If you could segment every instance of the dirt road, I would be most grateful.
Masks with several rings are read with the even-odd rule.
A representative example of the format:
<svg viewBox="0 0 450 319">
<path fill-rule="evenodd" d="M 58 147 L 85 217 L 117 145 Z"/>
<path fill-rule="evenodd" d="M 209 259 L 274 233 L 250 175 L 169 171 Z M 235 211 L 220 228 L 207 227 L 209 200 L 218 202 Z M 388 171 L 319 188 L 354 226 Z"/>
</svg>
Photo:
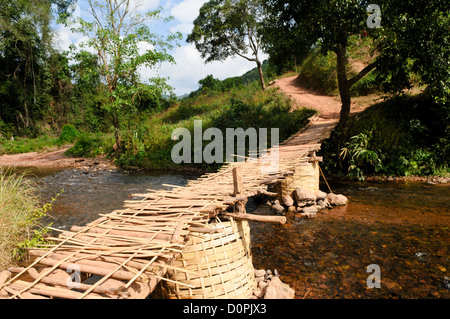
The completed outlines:
<svg viewBox="0 0 450 319">
<path fill-rule="evenodd" d="M 91 158 L 73 158 L 64 156 L 64 152 L 70 147 L 65 147 L 57 150 L 44 152 L 40 153 L 36 152 L 25 153 L 21 154 L 7 155 L 0 156 L 0 167 L 25 167 L 48 168 L 70 168 L 74 167 L 79 168 L 100 167 L 108 167 L 112 166 L 108 161 L 102 158 L 93 159 Z"/>
<path fill-rule="evenodd" d="M 331 96 L 318 94 L 301 86 L 296 80 L 298 76 L 293 76 L 275 80 L 272 85 L 279 88 L 281 92 L 282 92 L 289 96 L 295 102 L 298 107 L 305 107 L 315 109 L 320 112 L 320 118 L 327 119 L 338 119 L 340 115 L 341 105 L 339 96 Z M 375 102 L 380 99 L 381 95 L 376 94 L 372 94 L 367 96 L 357 97 L 352 97 L 351 110 L 352 114 L 360 112 L 364 110 Z"/>
<path fill-rule="evenodd" d="M 315 109 L 319 111 L 321 117 L 325 117 L 329 118 L 334 117 L 339 117 L 339 113 L 341 108 L 341 103 L 339 98 L 337 97 L 317 94 L 300 86 L 296 81 L 297 76 L 289 77 L 276 80 L 272 86 L 278 87 L 280 91 L 288 95 L 299 107 L 303 107 Z"/>
</svg>

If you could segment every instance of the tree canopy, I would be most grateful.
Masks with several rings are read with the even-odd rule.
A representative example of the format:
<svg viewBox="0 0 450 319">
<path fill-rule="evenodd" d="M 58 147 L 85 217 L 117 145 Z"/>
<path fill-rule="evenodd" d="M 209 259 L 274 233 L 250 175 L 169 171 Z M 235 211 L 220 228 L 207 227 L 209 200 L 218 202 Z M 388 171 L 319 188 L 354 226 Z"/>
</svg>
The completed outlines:
<svg viewBox="0 0 450 319">
<path fill-rule="evenodd" d="M 51 61 L 57 53 L 51 46 L 52 37 L 50 24 L 54 14 L 63 15 L 71 2 L 70 0 L 39 0 L 35 1 L 15 0 L 7 1 L 1 0 L 0 5 L 0 125 L 13 125 L 9 130 L 20 130 L 26 133 L 33 133 L 34 121 L 45 115 L 49 107 L 53 82 L 51 74 L 55 69 Z"/>
<path fill-rule="evenodd" d="M 371 1 L 352 0 L 318 1 L 298 0 L 268 0 L 263 3 L 272 29 L 283 31 L 284 37 L 264 37 L 269 46 L 279 47 L 284 43 L 294 43 L 298 42 L 307 47 L 320 46 L 324 53 L 330 51 L 336 53 L 338 85 L 342 103 L 341 124 L 345 124 L 350 113 L 351 97 L 350 88 L 375 68 L 386 89 L 399 92 L 409 85 L 410 71 L 417 72 L 425 83 L 443 94 L 448 94 L 449 53 L 448 48 L 449 5 L 447 1 L 441 0 L 422 1 L 414 0 L 406 2 L 399 0 L 381 0 L 377 2 L 381 9 L 381 28 L 372 28 L 368 22 L 368 7 Z M 374 39 L 378 54 L 360 73 L 349 78 L 347 71 L 347 49 L 349 36 L 366 32 Z"/>
<path fill-rule="evenodd" d="M 264 78 L 262 68 L 262 63 L 258 57 L 261 47 L 261 31 L 263 24 L 262 6 L 260 0 L 210 0 L 201 7 L 198 17 L 194 20 L 194 28 L 187 38 L 187 42 L 194 43 L 197 49 L 206 62 L 217 61 L 222 61 L 230 57 L 238 56 L 252 62 L 256 62 L 260 77 L 260 86 L 265 89 Z"/>
</svg>

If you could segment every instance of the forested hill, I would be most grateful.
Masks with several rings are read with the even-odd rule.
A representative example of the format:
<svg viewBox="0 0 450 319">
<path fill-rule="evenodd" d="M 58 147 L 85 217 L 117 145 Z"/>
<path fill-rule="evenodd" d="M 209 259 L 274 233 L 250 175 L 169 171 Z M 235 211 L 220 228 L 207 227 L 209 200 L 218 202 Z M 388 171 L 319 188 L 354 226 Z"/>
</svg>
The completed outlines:
<svg viewBox="0 0 450 319">
<path fill-rule="evenodd" d="M 227 78 L 223 80 L 216 79 L 213 74 L 209 75 L 203 79 L 199 80 L 199 89 L 183 96 L 179 98 L 181 99 L 190 97 L 191 98 L 199 95 L 206 90 L 218 91 L 218 90 L 223 92 L 232 88 L 242 86 L 247 86 L 251 84 L 259 79 L 258 69 L 255 67 L 247 72 L 240 76 L 233 77 Z M 262 64 L 262 69 L 266 76 L 266 81 L 276 75 L 274 71 L 270 67 L 269 61 L 265 60 Z"/>
</svg>

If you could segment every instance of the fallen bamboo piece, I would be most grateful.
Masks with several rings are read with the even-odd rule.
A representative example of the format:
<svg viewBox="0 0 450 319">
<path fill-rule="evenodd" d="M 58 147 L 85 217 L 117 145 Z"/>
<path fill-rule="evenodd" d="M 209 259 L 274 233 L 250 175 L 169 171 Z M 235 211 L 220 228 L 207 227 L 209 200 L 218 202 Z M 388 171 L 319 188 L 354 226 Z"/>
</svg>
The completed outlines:
<svg viewBox="0 0 450 319">
<path fill-rule="evenodd" d="M 225 213 L 223 213 L 224 216 L 231 217 L 237 220 L 250 221 L 278 224 L 285 224 L 286 222 L 286 217 L 284 216 L 269 216 L 263 215 L 245 214 Z"/>
<path fill-rule="evenodd" d="M 175 243 L 179 241 L 180 239 L 181 233 L 185 224 L 180 222 L 177 226 L 170 240 L 171 243 Z"/>
</svg>

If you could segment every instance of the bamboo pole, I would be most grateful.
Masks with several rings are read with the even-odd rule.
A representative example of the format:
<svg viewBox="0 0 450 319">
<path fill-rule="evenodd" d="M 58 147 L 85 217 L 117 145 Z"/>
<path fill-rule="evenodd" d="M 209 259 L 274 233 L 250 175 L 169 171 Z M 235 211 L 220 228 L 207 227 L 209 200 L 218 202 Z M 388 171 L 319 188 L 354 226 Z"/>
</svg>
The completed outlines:
<svg viewBox="0 0 450 319">
<path fill-rule="evenodd" d="M 222 214 L 225 216 L 231 217 L 237 220 L 250 221 L 278 224 L 282 224 L 286 223 L 286 217 L 284 216 L 267 216 L 263 215 L 245 214 L 225 213 Z"/>
<path fill-rule="evenodd" d="M 13 281 L 17 279 L 30 268 L 34 266 L 35 264 L 39 262 L 39 260 L 35 260 L 35 261 L 23 270 L 23 271 L 12 278 L 10 279 L 2 285 L 0 285 L 0 290 L 5 286 Z M 97 222 L 95 221 L 90 224 L 84 231 L 86 231 L 91 228 L 98 224 L 106 222 L 106 220 L 100 219 Z M 59 244 L 55 246 L 50 250 L 47 252 L 49 253 L 61 246 L 69 240 L 70 238 L 67 239 L 62 241 Z M 75 236 L 78 233 L 74 233 Z M 44 258 L 46 256 L 44 256 L 40 258 Z M 16 295 L 11 298 L 18 296 Z"/>
<path fill-rule="evenodd" d="M 43 273 L 31 283 L 27 283 L 30 285 L 21 290 L 11 297 L 11 299 L 16 297 L 22 293 L 28 290 L 37 284 L 42 278 L 46 276 L 46 275 L 47 274 Z M 59 265 L 63 263 L 70 258 L 74 256 L 79 252 L 77 251 L 70 255 L 69 255 L 65 258 L 60 261 L 59 261 L 53 265 L 50 271 L 52 271 L 57 268 L 59 267 Z M 26 271 L 32 267 L 33 266 L 28 266 L 30 267 L 25 268 L 23 272 L 19 273 L 15 278 L 17 278 Z M 40 262 L 44 259 L 46 258 L 42 257 L 36 259 L 39 260 L 31 264 L 34 265 Z M 13 282 L 17 282 L 17 279 L 16 281 Z"/>
<path fill-rule="evenodd" d="M 22 289 L 29 289 L 31 293 L 60 298 L 73 299 L 79 298 L 82 294 L 82 293 L 70 290 L 57 287 L 52 287 L 39 283 L 34 286 L 36 287 L 28 288 L 29 282 L 24 281 L 20 280 L 16 280 L 13 284 L 19 287 L 25 287 Z M 89 299 L 110 299 L 97 294 L 96 295 L 92 295 L 87 298 Z"/>
<path fill-rule="evenodd" d="M 24 292 L 20 294 L 21 299 L 50 299 L 50 298 L 35 294 L 33 294 L 28 292 Z M 7 292 L 13 295 L 17 293 L 17 291 L 21 289 L 21 287 L 13 286 L 18 289 L 16 290 L 15 290 L 9 287 L 4 287 L 3 289 Z"/>
<path fill-rule="evenodd" d="M 95 287 L 92 291 L 96 293 L 117 295 L 126 290 L 125 286 L 121 286 L 116 288 L 107 288 L 99 286 L 100 287 Z M 43 277 L 41 280 L 42 283 L 51 284 L 51 285 L 67 287 L 67 281 L 47 278 Z M 77 283 L 75 288 L 81 290 L 85 291 L 89 289 L 90 289 L 91 285 L 89 285 L 81 283 Z M 33 268 L 29 268 L 28 272 L 32 278 L 36 279 L 38 276 L 38 272 Z"/>
<path fill-rule="evenodd" d="M 121 267 L 125 265 L 135 257 L 136 253 L 133 254 L 133 255 L 128 258 L 121 264 L 115 269 L 115 272 L 110 273 L 102 278 L 82 295 L 79 299 L 80 299 L 84 298 L 87 294 L 97 286 L 99 285 L 104 281 L 111 276 L 113 276 Z M 147 267 L 146 267 L 142 269 L 137 273 L 137 274 L 130 279 L 129 278 L 129 283 L 132 282 L 136 281 L 139 276 L 143 276 L 144 274 L 143 273 Z M 157 258 L 156 256 L 152 258 L 152 263 Z M 128 288 L 130 284 L 128 284 L 124 287 Z M 164 249 L 165 248 L 161 249 L 164 250 Z M 157 235 L 156 233 L 155 236 Z"/>
<path fill-rule="evenodd" d="M 109 275 L 112 269 L 95 266 L 90 266 L 80 263 L 75 263 L 79 268 L 81 272 L 103 276 Z M 67 270 L 73 267 L 74 263 L 64 262 L 61 263 L 57 260 L 49 258 L 42 258 L 39 263 L 48 266 L 53 266 L 57 265 L 57 267 Z M 116 279 L 123 280 L 130 280 L 135 275 L 131 272 L 125 271 L 120 271 L 118 268 L 111 277 Z M 148 280 L 148 276 L 144 275 L 142 281 Z"/>
</svg>

